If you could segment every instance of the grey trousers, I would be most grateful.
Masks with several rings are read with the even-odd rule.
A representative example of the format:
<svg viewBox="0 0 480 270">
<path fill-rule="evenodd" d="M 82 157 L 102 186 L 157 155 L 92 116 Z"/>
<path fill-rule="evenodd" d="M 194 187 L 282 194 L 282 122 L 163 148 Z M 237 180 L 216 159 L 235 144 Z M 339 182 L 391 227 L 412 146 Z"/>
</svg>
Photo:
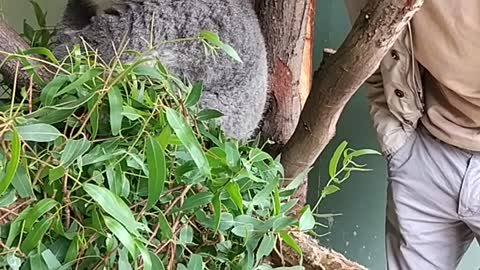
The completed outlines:
<svg viewBox="0 0 480 270">
<path fill-rule="evenodd" d="M 476 238 L 480 236 L 480 153 L 466 151 L 439 141 L 426 131 L 424 127 L 419 127 L 416 131 L 398 151 L 388 158 L 388 177 L 386 235 L 387 269 L 392 270 L 408 270 L 412 269 L 425 270 L 441 269 L 446 270 L 454 270 L 471 243 Z"/>
</svg>

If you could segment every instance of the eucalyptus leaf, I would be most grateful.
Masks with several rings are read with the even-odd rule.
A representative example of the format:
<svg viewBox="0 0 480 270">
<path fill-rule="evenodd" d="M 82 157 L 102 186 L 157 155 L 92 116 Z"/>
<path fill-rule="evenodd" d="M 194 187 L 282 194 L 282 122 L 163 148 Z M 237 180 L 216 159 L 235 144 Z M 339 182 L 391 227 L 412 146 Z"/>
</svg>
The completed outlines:
<svg viewBox="0 0 480 270">
<path fill-rule="evenodd" d="M 197 254 L 192 254 L 190 257 L 190 259 L 187 265 L 187 270 L 203 270 L 205 266 L 201 256 Z"/>
<path fill-rule="evenodd" d="M 137 251 L 136 244 L 134 239 L 126 229 L 118 222 L 114 219 L 107 216 L 104 216 L 104 220 L 105 224 L 107 227 L 128 250 L 134 259 L 137 255 Z"/>
<path fill-rule="evenodd" d="M 108 92 L 108 97 L 110 109 L 110 124 L 112 135 L 116 136 L 117 135 L 119 134 L 122 127 L 123 113 L 122 115 L 123 109 L 123 102 L 122 95 L 119 88 L 114 86 Z"/>
<path fill-rule="evenodd" d="M 210 170 L 209 165 L 204 152 L 203 151 L 190 126 L 189 126 L 184 118 L 176 111 L 170 108 L 166 108 L 166 114 L 168 122 L 174 131 L 177 136 L 188 151 L 197 165 L 200 170 L 206 175 L 210 175 Z"/>
<path fill-rule="evenodd" d="M 311 210 L 309 206 L 304 212 L 301 217 L 299 221 L 299 229 L 303 231 L 308 231 L 313 229 L 315 225 L 315 219 Z"/>
<path fill-rule="evenodd" d="M 67 140 L 67 142 L 60 159 L 60 164 L 65 167 L 69 167 L 75 160 L 81 157 L 89 150 L 91 146 L 91 142 L 84 138 L 85 139 L 73 140 Z"/>
<path fill-rule="evenodd" d="M 22 126 L 16 127 L 16 131 L 20 137 L 23 141 L 40 142 L 51 142 L 63 135 L 53 126 L 49 124 L 39 123 L 35 123 L 37 124 L 33 124 Z M 7 132 L 5 136 L 5 140 L 12 140 L 12 132 Z"/>
<path fill-rule="evenodd" d="M 13 139 L 11 145 L 11 156 L 6 168 L 5 172 L 0 182 L 0 194 L 3 194 L 7 189 L 10 185 L 14 177 L 20 161 L 21 145 L 20 139 L 19 135 L 15 129 L 13 132 Z"/>
<path fill-rule="evenodd" d="M 135 236 L 139 236 L 138 229 L 144 227 L 136 221 L 132 213 L 127 205 L 118 196 L 114 194 L 108 189 L 91 184 L 87 183 L 83 185 L 83 189 L 102 207 L 102 209 L 113 217 L 119 222 L 124 225 L 127 230 Z"/>
<path fill-rule="evenodd" d="M 158 142 L 152 136 L 148 136 L 145 143 L 146 145 L 146 155 L 149 173 L 148 192 L 148 196 L 147 209 L 151 208 L 152 206 L 156 204 L 164 188 L 164 184 L 166 179 L 167 170 L 164 151 Z"/>
</svg>

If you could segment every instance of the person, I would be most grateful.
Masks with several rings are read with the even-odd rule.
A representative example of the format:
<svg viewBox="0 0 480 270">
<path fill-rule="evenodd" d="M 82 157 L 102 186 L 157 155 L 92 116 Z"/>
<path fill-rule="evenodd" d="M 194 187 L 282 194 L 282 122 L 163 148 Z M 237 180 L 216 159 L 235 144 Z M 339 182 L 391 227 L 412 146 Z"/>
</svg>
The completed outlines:
<svg viewBox="0 0 480 270">
<path fill-rule="evenodd" d="M 447 0 L 425 0 L 423 7 L 414 16 L 381 63 L 378 70 L 366 82 L 371 116 L 381 149 L 387 159 L 388 175 L 386 217 L 386 252 L 387 270 L 419 269 L 424 270 L 455 269 L 473 240 L 480 237 L 480 37 L 480 0 L 455 1 Z M 353 22 L 368 0 L 345 0 L 348 12 Z"/>
</svg>

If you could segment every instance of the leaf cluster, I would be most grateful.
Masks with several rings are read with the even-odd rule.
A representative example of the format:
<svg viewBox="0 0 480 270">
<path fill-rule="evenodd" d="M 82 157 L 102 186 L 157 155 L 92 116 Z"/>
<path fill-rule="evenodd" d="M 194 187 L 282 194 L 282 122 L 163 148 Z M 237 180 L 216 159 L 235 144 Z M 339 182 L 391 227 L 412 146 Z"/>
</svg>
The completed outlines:
<svg viewBox="0 0 480 270">
<path fill-rule="evenodd" d="M 298 220 L 292 212 L 298 201 L 291 197 L 305 178 L 302 174 L 285 185 L 282 164 L 263 150 L 258 139 L 245 142 L 233 140 L 225 136 L 218 124 L 221 112 L 198 107 L 203 91 L 202 82 L 190 82 L 179 79 L 157 60 L 141 57 L 130 63 L 123 63 L 118 59 L 112 63 L 104 63 L 99 56 L 88 49 L 88 43 L 74 47 L 65 59 L 56 59 L 48 49 L 39 46 L 9 57 L 19 59 L 35 80 L 37 67 L 27 65 L 32 58 L 56 72 L 50 82 L 36 81 L 42 87 L 40 96 L 33 96 L 29 88 L 13 89 L 13 97 L 18 91 L 24 99 L 0 103 L 0 246 L 0 266 L 15 269 L 189 269 L 272 269 L 263 260 L 273 252 L 279 253 L 278 244 L 288 245 L 301 255 L 302 251 L 290 234 L 294 231 L 311 231 L 316 225 L 314 214 L 307 205 Z M 207 52 L 224 53 L 241 62 L 233 48 L 223 43 L 215 33 L 205 32 L 188 42 L 203 42 Z M 344 180 L 337 180 L 338 156 L 345 152 L 352 164 L 353 158 L 370 152 L 349 152 L 342 147 L 334 157 L 331 168 L 336 184 Z M 327 187 L 321 196 L 333 193 L 333 189 Z M 350 172 L 353 167 L 344 167 Z"/>
</svg>

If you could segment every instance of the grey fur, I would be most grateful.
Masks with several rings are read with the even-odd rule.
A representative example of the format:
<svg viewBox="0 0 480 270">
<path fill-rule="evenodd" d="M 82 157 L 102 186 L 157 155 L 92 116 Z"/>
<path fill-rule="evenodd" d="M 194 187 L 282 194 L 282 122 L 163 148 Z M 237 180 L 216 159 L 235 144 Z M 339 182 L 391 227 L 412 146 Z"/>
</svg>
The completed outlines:
<svg viewBox="0 0 480 270">
<path fill-rule="evenodd" d="M 265 108 L 267 96 L 268 72 L 265 46 L 259 23 L 250 1 L 242 0 L 69 0 L 63 19 L 60 24 L 55 39 L 54 54 L 60 57 L 66 55 L 66 45 L 70 48 L 75 44 L 81 44 L 80 35 L 93 47 L 97 49 L 104 60 L 109 61 L 115 57 L 112 42 L 118 47 L 126 36 L 129 40 L 127 48 L 143 52 L 147 48 L 151 33 L 151 22 L 154 14 L 153 38 L 157 49 L 151 55 L 158 57 L 169 70 L 192 81 L 203 80 L 205 88 L 200 103 L 201 107 L 220 110 L 224 115 L 219 122 L 227 135 L 239 139 L 251 138 L 261 119 Z M 219 34 L 221 40 L 230 45 L 239 53 L 243 63 L 236 62 L 222 52 L 215 59 L 206 55 L 203 46 L 198 42 L 187 42 L 161 43 L 162 41 L 197 36 L 202 29 Z M 106 8 L 107 1 L 113 4 Z"/>
</svg>

